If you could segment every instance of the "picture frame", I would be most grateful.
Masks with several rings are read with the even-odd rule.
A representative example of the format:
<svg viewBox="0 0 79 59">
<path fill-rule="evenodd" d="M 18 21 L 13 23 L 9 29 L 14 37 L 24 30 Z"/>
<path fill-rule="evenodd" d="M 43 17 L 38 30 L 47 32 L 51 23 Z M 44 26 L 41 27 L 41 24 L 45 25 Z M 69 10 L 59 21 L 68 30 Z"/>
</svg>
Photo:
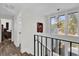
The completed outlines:
<svg viewBox="0 0 79 59">
<path fill-rule="evenodd" d="M 42 33 L 43 31 L 43 23 L 38 22 L 37 25 L 37 32 L 38 32 Z"/>
</svg>

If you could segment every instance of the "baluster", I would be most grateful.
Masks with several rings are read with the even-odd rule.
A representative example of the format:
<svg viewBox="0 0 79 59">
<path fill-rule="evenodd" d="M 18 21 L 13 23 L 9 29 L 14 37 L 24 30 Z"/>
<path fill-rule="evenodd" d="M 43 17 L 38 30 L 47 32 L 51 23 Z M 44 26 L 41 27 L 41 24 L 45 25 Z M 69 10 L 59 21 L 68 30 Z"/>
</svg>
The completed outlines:
<svg viewBox="0 0 79 59">
<path fill-rule="evenodd" d="M 36 41 L 35 43 L 36 39 L 35 41 L 35 34 L 34 36 L 34 57 L 36 54 L 36 43 L 35 45 Z"/>
<path fill-rule="evenodd" d="M 70 42 L 70 56 L 72 56 L 72 42 Z"/>
<path fill-rule="evenodd" d="M 37 34 L 37 54 L 39 57 L 39 36 Z"/>
<path fill-rule="evenodd" d="M 51 40 L 51 45 L 52 57 L 53 55 L 53 37 Z"/>
<path fill-rule="evenodd" d="M 47 56 L 47 36 L 46 38 L 46 43 L 45 52 L 45 56 Z"/>
<path fill-rule="evenodd" d="M 59 55 L 61 55 L 61 40 L 59 40 Z"/>
<path fill-rule="evenodd" d="M 41 57 L 42 55 L 42 35 L 41 37 Z"/>
</svg>

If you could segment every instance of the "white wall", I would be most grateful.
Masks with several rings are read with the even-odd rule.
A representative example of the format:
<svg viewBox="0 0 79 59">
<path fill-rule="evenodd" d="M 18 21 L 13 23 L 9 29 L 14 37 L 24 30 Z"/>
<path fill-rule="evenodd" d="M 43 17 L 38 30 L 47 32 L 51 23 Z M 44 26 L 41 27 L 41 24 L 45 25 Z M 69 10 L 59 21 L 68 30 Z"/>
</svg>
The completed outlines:
<svg viewBox="0 0 79 59">
<path fill-rule="evenodd" d="M 42 18 L 40 17 L 36 17 L 29 15 L 25 15 L 27 14 L 23 15 L 23 20 L 22 24 L 23 22 L 22 31 L 22 51 L 24 51 L 31 52 L 33 55 L 34 43 L 34 36 L 33 38 L 34 34 L 37 34 L 36 30 L 37 32 L 37 22 L 42 22 L 44 26 L 44 32 L 42 33 L 44 35 L 45 33 L 45 20 L 42 16 Z M 38 33 L 38 34 L 42 34 L 41 33 Z"/>
<path fill-rule="evenodd" d="M 20 45 L 18 44 L 21 43 L 21 50 L 22 52 L 27 51 L 28 53 L 32 53 L 33 55 L 34 51 L 34 34 L 40 34 L 45 35 L 46 34 L 46 30 L 45 26 L 46 28 L 45 23 L 45 18 L 43 17 L 34 16 L 34 15 L 27 13 L 23 12 L 23 14 L 22 12 L 20 18 L 19 15 L 16 17 L 14 23 L 15 23 L 14 28 L 14 33 L 15 31 L 14 36 L 14 42 L 16 45 L 16 46 Z M 43 28 L 44 26 L 43 33 L 37 33 L 37 22 L 39 22 L 43 23 Z M 21 19 L 22 19 L 22 28 L 20 29 L 18 29 L 18 26 L 21 26 L 19 25 L 18 24 L 18 20 Z M 22 34 L 21 32 L 22 37 L 19 36 L 19 30 L 21 30 Z"/>
</svg>

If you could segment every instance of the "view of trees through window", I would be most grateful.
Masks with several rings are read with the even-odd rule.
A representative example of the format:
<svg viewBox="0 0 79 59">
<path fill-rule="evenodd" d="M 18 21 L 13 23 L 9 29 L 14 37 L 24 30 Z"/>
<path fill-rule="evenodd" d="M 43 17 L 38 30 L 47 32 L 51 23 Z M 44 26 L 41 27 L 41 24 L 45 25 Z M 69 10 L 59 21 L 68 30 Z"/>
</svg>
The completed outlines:
<svg viewBox="0 0 79 59">
<path fill-rule="evenodd" d="M 57 34 L 64 35 L 65 34 L 64 29 L 65 31 L 64 27 L 65 28 L 65 24 L 67 24 L 68 29 L 66 29 L 68 31 L 68 35 L 71 36 L 77 36 L 78 35 L 77 31 L 78 33 L 78 26 L 77 19 L 75 14 L 69 14 L 71 15 L 67 15 L 69 16 L 68 19 L 68 23 L 65 22 L 66 18 L 65 15 L 61 16 L 60 15 L 57 19 L 54 17 L 52 17 L 50 21 L 51 23 L 50 27 L 51 25 L 50 29 L 51 27 L 51 32 L 57 32 Z"/>
<path fill-rule="evenodd" d="M 73 14 L 71 15 L 69 15 L 68 26 L 68 35 L 72 35 L 70 36 L 74 35 L 77 35 L 77 26 L 78 28 L 77 23 L 77 19 L 75 15 Z"/>
<path fill-rule="evenodd" d="M 57 26 L 58 34 L 64 35 L 65 33 L 64 32 L 64 28 L 65 16 L 60 16 L 58 17 Z"/>
</svg>

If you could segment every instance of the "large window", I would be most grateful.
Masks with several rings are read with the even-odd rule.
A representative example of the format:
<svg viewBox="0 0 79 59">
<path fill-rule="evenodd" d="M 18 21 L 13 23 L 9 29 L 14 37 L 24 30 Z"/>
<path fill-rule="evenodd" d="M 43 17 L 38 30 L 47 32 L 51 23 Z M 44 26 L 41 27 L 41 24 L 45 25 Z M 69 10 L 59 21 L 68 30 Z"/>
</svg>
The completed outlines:
<svg viewBox="0 0 79 59">
<path fill-rule="evenodd" d="M 64 27 L 65 21 L 65 16 L 59 16 L 57 22 L 57 30 L 58 34 L 62 35 L 66 34 L 64 33 L 64 29 L 65 25 Z"/>
<path fill-rule="evenodd" d="M 78 13 L 72 13 L 67 15 L 69 17 L 66 17 L 66 15 L 57 16 L 56 17 L 52 17 L 50 20 L 51 26 L 50 24 L 51 32 L 51 33 L 60 35 L 64 35 L 67 34 L 69 36 L 78 36 L 78 31 L 79 33 L 78 28 L 78 17 L 79 19 L 78 15 L 79 15 Z"/>
<path fill-rule="evenodd" d="M 75 14 L 71 14 L 70 16 L 69 14 L 68 25 L 68 35 L 73 36 L 77 36 L 78 34 L 78 28 L 77 23 L 77 19 Z"/>
</svg>

